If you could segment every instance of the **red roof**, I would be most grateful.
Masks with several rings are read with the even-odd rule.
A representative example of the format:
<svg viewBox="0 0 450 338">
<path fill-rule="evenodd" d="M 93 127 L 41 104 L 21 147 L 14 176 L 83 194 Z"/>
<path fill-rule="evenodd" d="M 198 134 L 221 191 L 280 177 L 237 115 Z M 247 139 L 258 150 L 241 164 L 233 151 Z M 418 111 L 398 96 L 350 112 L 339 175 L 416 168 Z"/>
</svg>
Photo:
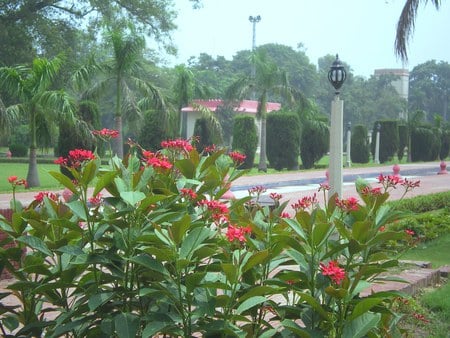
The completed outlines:
<svg viewBox="0 0 450 338">
<path fill-rule="evenodd" d="M 243 100 L 236 106 L 234 110 L 237 112 L 256 114 L 257 113 L 258 101 L 252 100 Z M 223 105 L 223 100 L 219 99 L 214 99 L 210 100 L 193 100 L 194 104 L 203 106 L 214 112 L 216 111 L 217 107 Z M 276 111 L 281 109 L 281 103 L 267 102 L 266 106 L 267 108 L 267 112 Z M 190 105 L 187 107 L 182 108 L 182 112 L 191 112 L 197 110 Z"/>
</svg>

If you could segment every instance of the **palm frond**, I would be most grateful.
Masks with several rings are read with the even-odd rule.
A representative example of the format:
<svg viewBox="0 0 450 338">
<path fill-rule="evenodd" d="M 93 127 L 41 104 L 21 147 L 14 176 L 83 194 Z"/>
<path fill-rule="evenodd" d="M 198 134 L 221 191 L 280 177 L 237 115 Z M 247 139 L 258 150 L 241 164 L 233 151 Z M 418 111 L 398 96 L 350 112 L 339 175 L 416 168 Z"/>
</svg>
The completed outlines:
<svg viewBox="0 0 450 338">
<path fill-rule="evenodd" d="M 19 112 L 17 110 L 9 109 L 6 108 L 3 102 L 0 97 L 0 132 L 4 134 L 9 135 L 15 122 L 17 121 L 19 116 Z"/>
<path fill-rule="evenodd" d="M 223 136 L 222 128 L 219 121 L 213 112 L 205 106 L 193 103 L 192 102 L 192 106 L 195 111 L 199 111 L 202 115 L 202 117 L 206 119 L 210 128 L 211 128 L 211 133 L 212 135 L 216 135 L 220 141 L 221 142 L 222 142 Z"/>
<path fill-rule="evenodd" d="M 411 38 L 415 28 L 415 22 L 417 17 L 418 7 L 421 2 L 427 3 L 429 0 L 406 0 L 405 4 L 403 8 L 397 24 L 396 38 L 394 47 L 396 55 L 403 61 L 407 61 L 408 59 L 407 46 L 410 39 Z M 438 10 L 441 4 L 441 0 L 430 0 Z"/>
</svg>

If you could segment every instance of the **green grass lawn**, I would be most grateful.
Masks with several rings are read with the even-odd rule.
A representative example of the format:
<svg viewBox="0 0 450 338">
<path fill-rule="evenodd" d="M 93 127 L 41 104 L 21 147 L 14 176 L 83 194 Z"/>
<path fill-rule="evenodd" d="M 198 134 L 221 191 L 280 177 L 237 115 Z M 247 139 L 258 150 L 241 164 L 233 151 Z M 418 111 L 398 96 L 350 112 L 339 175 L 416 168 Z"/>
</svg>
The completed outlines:
<svg viewBox="0 0 450 338">
<path fill-rule="evenodd" d="M 409 250 L 406 254 L 402 256 L 402 259 L 410 260 L 427 261 L 432 262 L 434 268 L 436 268 L 445 265 L 450 265 L 450 234 L 447 234 L 434 240 L 419 244 L 418 246 Z"/>
<path fill-rule="evenodd" d="M 10 176 L 16 176 L 20 179 L 22 178 L 26 178 L 28 170 L 28 163 L 0 163 L 0 193 L 11 192 L 11 186 L 7 179 Z M 41 186 L 33 190 L 39 190 L 60 189 L 61 187 L 57 181 L 47 172 L 52 171 L 59 171 L 59 166 L 54 164 L 38 164 L 38 169 Z M 23 187 L 19 187 L 16 191 L 20 191 L 24 190 Z"/>
</svg>

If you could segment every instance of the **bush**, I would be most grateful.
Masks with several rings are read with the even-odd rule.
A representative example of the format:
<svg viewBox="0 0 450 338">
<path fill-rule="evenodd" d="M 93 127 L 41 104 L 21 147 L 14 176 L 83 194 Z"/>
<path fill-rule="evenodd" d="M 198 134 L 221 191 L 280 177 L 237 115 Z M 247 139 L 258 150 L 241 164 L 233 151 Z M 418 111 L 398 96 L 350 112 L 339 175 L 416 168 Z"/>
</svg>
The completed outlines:
<svg viewBox="0 0 450 338">
<path fill-rule="evenodd" d="M 406 198 L 398 201 L 394 201 L 390 202 L 397 210 L 414 212 L 415 213 L 421 213 L 441 209 L 446 208 L 450 208 L 450 192 L 441 192 L 433 194 L 417 196 L 410 198 Z"/>
<path fill-rule="evenodd" d="M 300 141 L 300 123 L 298 115 L 291 113 L 274 113 L 267 116 L 267 130 L 266 134 L 267 146 L 267 157 L 271 166 L 277 170 L 280 170 L 284 168 L 290 169 L 294 169 L 298 168 L 299 145 Z"/>
<path fill-rule="evenodd" d="M 440 137 L 438 132 L 434 128 L 427 126 L 421 126 L 414 129 L 411 134 L 411 159 L 413 162 L 422 161 L 432 161 L 437 159 L 439 154 L 440 148 Z"/>
<path fill-rule="evenodd" d="M 12 157 L 26 157 L 28 153 L 28 147 L 22 144 L 14 143 L 9 146 L 9 149 L 11 152 Z"/>
<path fill-rule="evenodd" d="M 204 150 L 205 147 L 211 146 L 219 141 L 219 138 L 211 132 L 212 128 L 209 126 L 209 122 L 207 118 L 201 117 L 203 118 L 196 119 L 193 133 L 194 137 L 198 136 L 198 141 L 197 148 L 200 152 Z"/>
<path fill-rule="evenodd" d="M 450 127 L 448 127 L 442 131 L 441 138 L 441 146 L 439 155 L 439 159 L 442 160 L 443 160 L 449 156 L 450 152 Z"/>
<path fill-rule="evenodd" d="M 242 168 L 249 169 L 253 167 L 254 160 L 258 143 L 258 139 L 257 130 L 255 123 L 255 119 L 253 117 L 246 115 L 237 115 L 234 119 L 232 149 L 241 152 L 246 155 L 246 159 L 242 165 Z"/>
<path fill-rule="evenodd" d="M 154 110 L 146 112 L 143 125 L 138 134 L 137 139 L 138 143 L 144 148 L 154 151 L 161 149 L 161 141 L 168 139 L 173 137 L 173 135 L 169 135 L 165 126 L 163 114 L 159 111 Z"/>
<path fill-rule="evenodd" d="M 397 156 L 399 161 L 401 161 L 402 160 L 404 155 L 405 149 L 408 145 L 408 127 L 405 125 L 399 125 L 398 128 L 399 140 L 399 144 L 397 152 Z"/>
<path fill-rule="evenodd" d="M 351 137 L 351 161 L 355 163 L 368 163 L 370 159 L 370 151 L 367 136 L 367 128 L 363 125 L 356 125 L 353 129 Z"/>
<path fill-rule="evenodd" d="M 397 152 L 399 147 L 399 135 L 397 123 L 399 123 L 395 120 L 386 120 L 382 121 L 376 121 L 373 130 L 376 131 L 378 123 L 379 123 L 380 127 L 380 133 L 379 156 L 380 163 L 392 160 L 394 156 Z M 376 132 L 375 133 L 372 138 L 372 142 L 371 149 L 373 154 L 375 154 L 376 138 Z"/>
<path fill-rule="evenodd" d="M 302 162 L 303 168 L 309 169 L 313 167 L 315 162 L 321 159 L 325 155 L 329 148 L 329 130 L 326 124 L 325 125 L 322 121 L 308 120 L 303 121 L 301 138 L 300 145 L 300 154 Z"/>
</svg>

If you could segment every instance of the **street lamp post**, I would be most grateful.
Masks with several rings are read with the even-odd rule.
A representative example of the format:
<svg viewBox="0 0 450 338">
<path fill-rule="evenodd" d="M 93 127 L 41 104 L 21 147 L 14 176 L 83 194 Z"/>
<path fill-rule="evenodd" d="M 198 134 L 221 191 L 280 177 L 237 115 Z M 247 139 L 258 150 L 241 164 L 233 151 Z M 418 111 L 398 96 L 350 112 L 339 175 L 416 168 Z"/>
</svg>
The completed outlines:
<svg viewBox="0 0 450 338">
<path fill-rule="evenodd" d="M 343 162 L 342 164 L 343 141 L 343 102 L 339 97 L 339 91 L 346 78 L 346 72 L 337 55 L 336 54 L 336 59 L 333 63 L 328 73 L 328 79 L 335 89 L 335 96 L 331 105 L 331 120 L 330 143 L 329 179 L 330 189 L 330 196 L 336 194 L 341 197 L 342 195 L 343 175 L 342 170 Z"/>
<path fill-rule="evenodd" d="M 379 154 L 380 142 L 380 132 L 381 126 L 379 122 L 376 125 L 376 131 L 375 148 L 374 163 L 379 164 L 380 164 Z"/>
</svg>

